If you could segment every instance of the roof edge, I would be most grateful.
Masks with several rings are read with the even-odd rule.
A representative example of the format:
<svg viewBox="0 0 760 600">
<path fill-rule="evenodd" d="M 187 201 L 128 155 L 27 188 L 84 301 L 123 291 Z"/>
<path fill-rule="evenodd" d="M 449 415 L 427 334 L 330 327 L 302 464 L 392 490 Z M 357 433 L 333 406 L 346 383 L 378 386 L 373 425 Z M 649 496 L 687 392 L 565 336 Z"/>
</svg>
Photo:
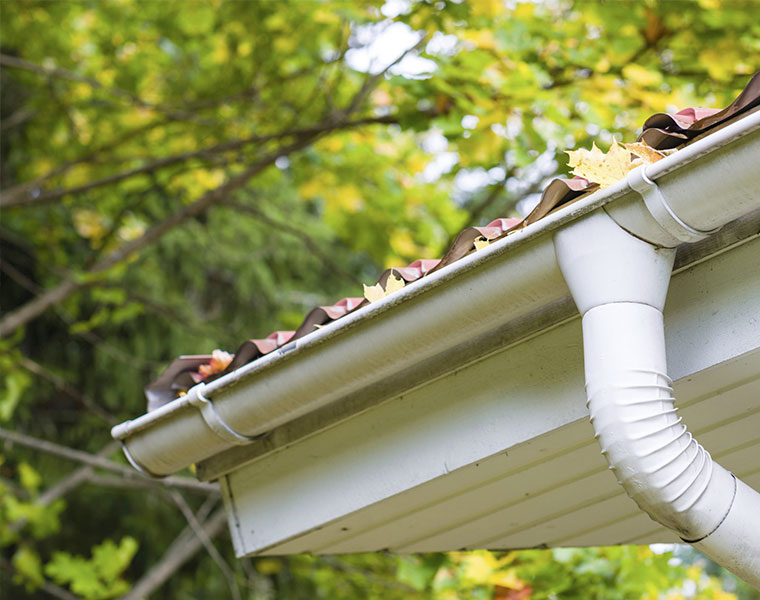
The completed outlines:
<svg viewBox="0 0 760 600">
<path fill-rule="evenodd" d="M 204 386 L 192 388 L 187 395 L 141 417 L 115 426 L 111 434 L 125 445 L 136 462 L 151 474 L 164 475 L 209 457 L 310 412 L 409 366 L 411 355 L 417 364 L 454 346 L 566 296 L 568 291 L 556 265 L 550 233 L 567 223 L 625 196 L 632 202 L 639 197 L 624 180 L 559 209 L 538 222 L 403 288 L 387 298 L 358 310 L 266 356 Z M 704 224 L 727 216 L 707 192 L 694 196 L 694 190 L 713 190 L 716 181 L 731 180 L 747 167 L 747 159 L 730 150 L 745 145 L 739 142 L 760 128 L 760 112 L 752 113 L 648 167 L 645 174 L 652 181 L 660 179 L 675 193 L 676 212 L 683 210 L 703 230 Z M 214 426 L 193 405 L 204 405 L 206 399 L 212 400 L 213 415 L 243 437 L 217 435 Z M 737 218 L 756 207 L 735 202 Z M 352 356 L 349 362 L 333 360 L 337 355 Z M 715 151 L 726 148 L 715 161 Z M 641 201 L 636 202 L 640 210 L 647 210 Z M 690 193 L 677 194 L 682 187 Z"/>
</svg>

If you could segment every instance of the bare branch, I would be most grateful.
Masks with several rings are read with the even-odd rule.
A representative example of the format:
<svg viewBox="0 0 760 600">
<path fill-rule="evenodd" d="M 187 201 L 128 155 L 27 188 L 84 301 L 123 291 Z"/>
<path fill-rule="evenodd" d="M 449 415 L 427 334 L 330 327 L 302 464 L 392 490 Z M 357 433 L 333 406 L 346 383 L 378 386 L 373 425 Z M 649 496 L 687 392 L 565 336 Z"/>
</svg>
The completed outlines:
<svg viewBox="0 0 760 600">
<path fill-rule="evenodd" d="M 75 187 L 41 191 L 27 184 L 22 184 L 0 195 L 0 208 L 8 208 L 22 205 L 33 206 L 54 202 L 67 195 L 74 195 L 119 182 L 137 175 L 151 173 L 168 166 L 193 159 L 235 150 L 250 144 L 259 144 L 291 137 L 298 138 L 309 138 L 325 132 L 356 127 L 368 124 L 395 123 L 396 119 L 386 116 L 353 120 L 331 124 L 327 123 L 308 128 L 291 130 L 267 135 L 231 140 L 203 148 L 153 160 L 141 166 L 104 177 Z M 49 174 L 39 179 L 46 180 L 53 176 Z"/>
<path fill-rule="evenodd" d="M 37 294 L 40 290 L 39 286 L 6 260 L 0 260 L 0 269 L 8 275 L 12 279 L 22 287 L 33 294 Z"/>
<path fill-rule="evenodd" d="M 232 596 L 233 600 L 240 600 L 241 596 L 231 568 L 218 551 L 206 533 L 181 494 L 175 490 L 167 492 L 180 510 L 197 537 L 219 568 L 226 580 Z"/>
<path fill-rule="evenodd" d="M 35 361 L 24 356 L 22 356 L 19 364 L 29 371 L 51 382 L 57 389 L 76 401 L 97 416 L 113 426 L 119 420 L 105 410 L 70 384 Z"/>
<path fill-rule="evenodd" d="M 169 547 L 159 562 L 146 573 L 121 600 L 140 600 L 149 596 L 159 588 L 178 570 L 202 548 L 203 544 L 192 528 L 188 525 Z M 202 526 L 202 531 L 207 539 L 212 539 L 222 531 L 226 522 L 226 517 L 224 509 L 217 509 Z"/>
<path fill-rule="evenodd" d="M 84 466 L 76 469 L 61 479 L 54 485 L 46 490 L 36 499 L 36 503 L 42 506 L 47 506 L 88 480 L 94 471 L 92 466 Z M 96 455 L 100 457 L 106 457 L 114 452 L 118 447 L 118 442 L 112 441 L 102 448 Z M 8 529 L 10 532 L 15 533 L 21 530 L 27 522 L 27 518 L 22 518 L 9 524 Z"/>
<path fill-rule="evenodd" d="M 167 124 L 168 120 L 158 120 L 130 130 L 110 141 L 89 151 L 85 154 L 62 164 L 45 174 L 33 180 L 5 189 L 0 196 L 0 207 L 6 201 L 11 205 L 22 202 L 25 197 L 37 195 L 34 190 L 38 191 L 45 182 L 68 171 L 73 167 L 88 162 L 93 162 L 101 155 L 117 148 L 122 144 L 154 128 Z"/>
<path fill-rule="evenodd" d="M 0 131 L 5 131 L 22 124 L 36 114 L 35 111 L 24 109 L 18 109 L 7 118 L 0 123 Z"/>
<path fill-rule="evenodd" d="M 99 487 L 140 490 L 156 490 L 156 486 L 149 480 L 141 479 L 128 479 L 115 475 L 104 475 L 98 474 L 91 472 L 82 483 L 89 484 Z M 86 469 L 92 469 L 89 467 L 83 467 Z"/>
<path fill-rule="evenodd" d="M 171 109 L 149 102 L 130 92 L 119 88 L 105 86 L 95 79 L 77 73 L 61 67 L 55 67 L 49 68 L 21 58 L 0 53 L 0 65 L 8 67 L 26 70 L 47 77 L 85 83 L 93 88 L 104 92 L 114 97 L 139 107 L 156 111 L 164 114 L 172 120 L 189 120 L 205 122 L 193 112 Z M 208 124 L 215 123 L 204 121 Z"/>
<path fill-rule="evenodd" d="M 232 200 L 225 200 L 224 204 L 237 210 L 251 215 L 274 228 L 278 231 L 296 238 L 300 240 L 306 248 L 320 258 L 336 272 L 352 283 L 360 285 L 362 282 L 349 272 L 336 263 L 330 255 L 322 250 L 319 244 L 304 231 L 272 218 L 256 208 L 246 204 Z"/>
<path fill-rule="evenodd" d="M 196 492 L 201 492 L 209 494 L 218 494 L 218 487 L 213 484 L 204 483 L 186 477 L 176 476 L 167 477 L 162 479 L 153 479 L 145 476 L 131 468 L 114 462 L 106 458 L 57 444 L 49 441 L 36 438 L 22 433 L 0 428 L 0 438 L 33 449 L 98 468 L 113 472 L 125 477 L 151 482 L 158 487 L 174 487 Z"/>
<path fill-rule="evenodd" d="M 61 479 L 54 485 L 46 490 L 38 497 L 37 502 L 43 506 L 47 506 L 73 489 L 90 478 L 94 472 L 93 467 L 88 465 L 79 467 L 69 474 Z M 116 441 L 111 441 L 102 448 L 95 456 L 105 458 L 113 453 L 118 449 L 119 445 Z"/>
<path fill-rule="evenodd" d="M 16 310 L 6 314 L 0 321 L 0 337 L 4 337 L 10 334 L 18 328 L 39 315 L 47 309 L 60 303 L 76 291 L 84 287 L 84 284 L 71 280 L 63 282 L 56 287 L 39 295 L 35 299 L 31 300 Z"/>
<path fill-rule="evenodd" d="M 191 218 L 203 213 L 212 206 L 224 200 L 230 193 L 244 185 L 249 179 L 274 163 L 277 158 L 305 148 L 325 133 L 369 123 L 388 122 L 383 117 L 322 124 L 304 132 L 298 140 L 282 147 L 264 156 L 243 172 L 231 178 L 224 184 L 207 192 L 193 203 L 185 205 L 179 210 L 145 232 L 142 236 L 124 244 L 103 257 L 92 265 L 85 273 L 95 275 L 121 262 L 159 239 L 169 231 Z M 0 337 L 7 336 L 51 307 L 62 302 L 72 294 L 94 282 L 76 281 L 69 278 L 8 314 L 0 322 Z"/>
<path fill-rule="evenodd" d="M 84 331 L 71 334 L 76 337 L 80 338 L 89 343 L 98 350 L 123 363 L 136 369 L 153 368 L 152 364 L 146 361 L 142 361 L 134 356 L 126 353 L 114 345 L 107 342 L 99 337 L 93 331 Z M 0 269 L 15 281 L 22 287 L 36 296 L 40 295 L 40 287 L 15 268 L 15 267 L 6 261 L 0 260 Z M 63 322 L 69 325 L 73 324 L 73 320 L 59 305 L 55 309 L 57 314 Z M 109 420 L 115 420 L 113 416 L 109 416 Z"/>
<path fill-rule="evenodd" d="M 49 581 L 45 581 L 42 586 L 41 589 L 49 595 L 60 600 L 81 600 L 80 597 L 75 595 L 64 588 L 57 585 Z"/>
<path fill-rule="evenodd" d="M 348 107 L 344 111 L 344 118 L 347 117 L 358 109 L 363 101 L 366 97 L 391 68 L 399 63 L 409 54 L 417 50 L 425 44 L 430 36 L 424 34 L 418 42 L 411 47 L 404 51 L 392 62 L 381 71 L 367 78 L 352 100 Z"/>
</svg>

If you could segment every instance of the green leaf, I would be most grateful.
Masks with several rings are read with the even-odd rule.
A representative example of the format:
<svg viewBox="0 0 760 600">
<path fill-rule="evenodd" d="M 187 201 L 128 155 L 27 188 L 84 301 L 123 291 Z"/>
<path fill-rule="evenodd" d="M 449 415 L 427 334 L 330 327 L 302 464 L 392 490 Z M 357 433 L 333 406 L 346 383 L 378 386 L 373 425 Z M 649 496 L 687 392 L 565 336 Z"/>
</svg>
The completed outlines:
<svg viewBox="0 0 760 600">
<path fill-rule="evenodd" d="M 60 584 L 68 584 L 73 592 L 88 600 L 105 600 L 119 596 L 129 589 L 129 585 L 119 576 L 129 564 L 138 548 L 136 540 L 127 536 L 122 539 L 118 546 L 113 541 L 108 540 L 93 548 L 91 560 L 64 552 L 56 552 L 45 568 L 45 573 Z"/>
<path fill-rule="evenodd" d="M 10 420 L 24 393 L 31 385 L 32 379 L 29 373 L 20 369 L 14 369 L 16 370 L 6 371 L 3 384 L 0 388 L 0 421 L 4 422 Z"/>
<path fill-rule="evenodd" d="M 427 588 L 430 584 L 438 568 L 427 564 L 420 557 L 410 556 L 402 556 L 399 561 L 397 573 L 398 580 L 409 585 L 415 589 L 421 591 Z"/>
<path fill-rule="evenodd" d="M 40 474 L 26 462 L 21 462 L 18 466 L 19 474 L 22 486 L 32 494 L 36 495 L 37 492 L 42 481 Z"/>
<path fill-rule="evenodd" d="M 42 564 L 39 555 L 33 549 L 26 545 L 21 545 L 16 551 L 12 557 L 11 562 L 16 571 L 13 578 L 14 582 L 25 585 L 27 591 L 32 591 L 40 587 L 44 584 L 44 579 L 42 569 Z"/>
</svg>

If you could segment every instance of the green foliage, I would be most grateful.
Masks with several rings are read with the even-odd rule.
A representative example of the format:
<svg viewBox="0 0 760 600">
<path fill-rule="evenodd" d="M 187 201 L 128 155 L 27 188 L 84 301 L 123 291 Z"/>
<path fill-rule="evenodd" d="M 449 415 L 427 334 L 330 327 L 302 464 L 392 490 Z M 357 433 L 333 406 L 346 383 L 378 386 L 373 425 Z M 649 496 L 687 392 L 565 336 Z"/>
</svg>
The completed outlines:
<svg viewBox="0 0 760 600">
<path fill-rule="evenodd" d="M 296 327 L 310 308 L 360 293 L 384 268 L 441 255 L 460 228 L 515 214 L 515 206 L 539 184 L 509 185 L 535 176 L 537 157 L 556 158 L 555 171 L 567 172 L 564 150 L 618 137 L 630 142 L 646 116 L 664 109 L 726 105 L 745 84 L 754 65 L 760 64 L 760 27 L 751 3 L 715 0 L 695 2 L 590 2 L 412 1 L 390 18 L 382 2 L 244 2 L 208 0 L 46 2 L 4 1 L 1 31 L 2 203 L 0 230 L 2 320 L 47 292 L 71 286 L 0 341 L 0 423 L 91 453 L 106 445 L 109 425 L 144 411 L 142 389 L 175 355 L 235 348 L 242 340 Z M 486 553 L 396 557 L 388 554 L 236 560 L 227 541 L 217 545 L 231 567 L 233 584 L 256 598 L 448 598 L 460 592 L 474 597 L 654 597 L 690 574 L 667 568 L 667 559 L 638 548 L 494 554 Z M 86 598 L 117 596 L 155 564 L 187 523 L 174 504 L 138 489 L 86 483 L 46 506 L 38 498 L 66 473 L 63 460 L 8 445 L 0 472 L 0 541 L 17 583 L 33 593 L 46 576 Z M 403 63 L 376 79 L 359 69 L 366 36 L 391 26 L 430 35 L 418 56 L 429 61 L 416 71 Z M 160 590 L 161 598 L 195 598 L 200 588 L 218 598 L 231 594 L 229 580 L 209 558 L 197 556 Z M 256 164 L 250 177 L 197 211 L 193 207 Z M 486 185 L 462 186 L 461 179 L 475 175 Z"/>
<path fill-rule="evenodd" d="M 12 347 L 20 340 L 11 338 L 10 340 L 0 340 L 0 423 L 9 422 L 24 393 L 32 385 L 32 379 L 28 371 L 19 364 L 22 355 L 17 347 Z"/>
<path fill-rule="evenodd" d="M 38 471 L 26 462 L 20 462 L 15 467 L 18 484 L 12 480 L 7 483 L 0 482 L 0 548 L 16 542 L 20 539 L 30 537 L 36 539 L 41 539 L 57 532 L 60 528 L 60 515 L 65 507 L 64 501 L 60 498 L 47 505 L 40 503 L 37 497 L 38 489 L 42 482 L 42 478 Z M 1 465 L 7 470 L 11 465 Z M 26 547 L 25 552 L 31 550 Z"/>
<path fill-rule="evenodd" d="M 124 594 L 129 588 L 129 584 L 120 577 L 131 561 L 138 548 L 136 540 L 130 537 L 123 537 L 118 546 L 110 539 L 94 547 L 90 559 L 59 552 L 54 553 L 52 559 L 45 567 L 45 573 L 58 583 L 69 584 L 73 592 L 88 600 L 103 600 Z"/>
<path fill-rule="evenodd" d="M 14 583 L 25 585 L 27 591 L 31 591 L 44 585 L 44 579 L 41 560 L 36 551 L 25 545 L 21 545 L 13 555 L 11 562 L 16 572 L 13 577 Z"/>
</svg>

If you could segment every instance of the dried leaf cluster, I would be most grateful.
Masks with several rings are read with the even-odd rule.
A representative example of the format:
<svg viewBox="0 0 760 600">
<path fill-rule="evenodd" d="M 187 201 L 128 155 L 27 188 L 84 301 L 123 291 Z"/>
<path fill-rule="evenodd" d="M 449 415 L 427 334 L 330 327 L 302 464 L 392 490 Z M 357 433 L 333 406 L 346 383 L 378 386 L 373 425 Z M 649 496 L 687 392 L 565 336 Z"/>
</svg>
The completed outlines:
<svg viewBox="0 0 760 600">
<path fill-rule="evenodd" d="M 622 179 L 634 168 L 642 164 L 651 164 L 665 157 L 664 153 L 649 146 L 643 142 L 619 144 L 614 140 L 607 153 L 602 152 L 594 143 L 591 150 L 583 149 L 566 151 L 570 158 L 568 164 L 572 169 L 573 174 L 598 184 L 602 189 Z"/>
</svg>

